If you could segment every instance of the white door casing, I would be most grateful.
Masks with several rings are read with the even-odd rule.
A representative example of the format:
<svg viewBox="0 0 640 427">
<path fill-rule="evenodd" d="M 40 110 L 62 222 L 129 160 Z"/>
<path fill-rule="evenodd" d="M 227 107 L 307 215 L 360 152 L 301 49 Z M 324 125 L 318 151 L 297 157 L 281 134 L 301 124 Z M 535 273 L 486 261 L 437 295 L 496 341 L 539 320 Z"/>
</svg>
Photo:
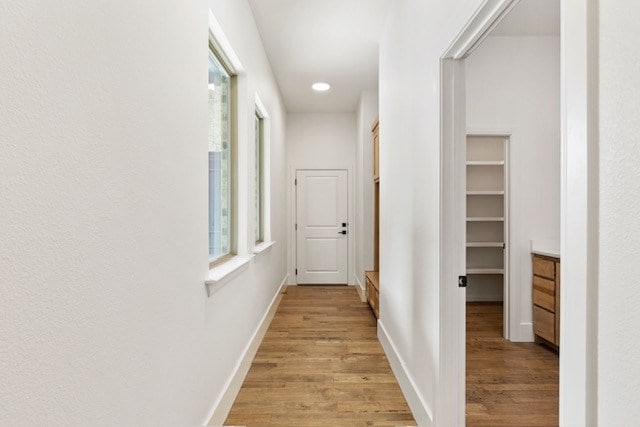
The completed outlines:
<svg viewBox="0 0 640 427">
<path fill-rule="evenodd" d="M 297 284 L 348 284 L 348 241 L 349 237 L 348 222 L 348 178 L 346 170 L 297 170 L 296 175 L 296 228 Z"/>
</svg>

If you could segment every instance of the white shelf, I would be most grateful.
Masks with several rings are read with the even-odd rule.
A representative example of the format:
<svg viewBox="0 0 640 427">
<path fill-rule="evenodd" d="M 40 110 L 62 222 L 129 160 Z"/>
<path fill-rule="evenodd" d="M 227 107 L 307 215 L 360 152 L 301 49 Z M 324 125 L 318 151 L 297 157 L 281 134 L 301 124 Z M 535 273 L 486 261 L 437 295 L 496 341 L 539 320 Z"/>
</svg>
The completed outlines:
<svg viewBox="0 0 640 427">
<path fill-rule="evenodd" d="M 510 194 L 507 173 L 509 161 L 506 138 L 491 135 L 475 136 L 467 136 L 467 156 L 465 160 L 466 180 L 466 210 L 465 214 L 466 232 L 466 273 L 468 280 L 467 300 L 502 300 L 508 263 L 506 248 L 504 244 L 509 238 L 507 225 L 509 220 L 508 198 Z"/>
<path fill-rule="evenodd" d="M 504 217 L 467 217 L 467 222 L 502 222 L 504 221 Z"/>
<path fill-rule="evenodd" d="M 504 244 L 502 243 L 504 242 L 467 242 L 466 247 L 471 248 L 502 248 Z"/>
<path fill-rule="evenodd" d="M 468 191 L 465 193 L 469 196 L 480 195 L 504 195 L 504 191 L 496 191 L 490 190 L 492 191 Z"/>
<path fill-rule="evenodd" d="M 468 166 L 502 166 L 504 165 L 504 161 L 467 161 L 466 164 Z"/>
<path fill-rule="evenodd" d="M 504 274 L 504 269 L 494 268 L 468 268 L 465 272 L 469 275 L 489 275 Z"/>
</svg>

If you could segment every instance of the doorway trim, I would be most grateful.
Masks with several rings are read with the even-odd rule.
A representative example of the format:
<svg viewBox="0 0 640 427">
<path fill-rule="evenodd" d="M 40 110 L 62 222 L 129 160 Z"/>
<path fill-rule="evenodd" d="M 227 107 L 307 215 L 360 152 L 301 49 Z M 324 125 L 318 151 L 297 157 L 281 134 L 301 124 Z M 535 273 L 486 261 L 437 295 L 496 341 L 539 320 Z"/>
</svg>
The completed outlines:
<svg viewBox="0 0 640 427">
<path fill-rule="evenodd" d="M 460 31 L 456 38 L 440 58 L 440 123 L 441 127 L 440 156 L 440 204 L 441 208 L 440 241 L 440 343 L 439 354 L 440 366 L 435 425 L 465 426 L 466 392 L 466 289 L 458 286 L 458 278 L 466 275 L 466 143 L 467 135 L 465 81 L 465 58 L 470 55 L 520 0 L 486 0 Z"/>
<path fill-rule="evenodd" d="M 561 3 L 561 108 L 562 122 L 561 143 L 562 159 L 561 254 L 562 264 L 561 311 L 563 315 L 560 334 L 564 349 L 560 354 L 560 393 L 559 416 L 561 425 L 595 425 L 597 421 L 597 389 L 598 193 L 598 0 L 566 0 Z M 440 64 L 441 184 L 440 267 L 440 366 L 435 425 L 463 426 L 465 422 L 465 320 L 465 289 L 457 287 L 457 277 L 465 274 L 462 228 L 464 223 L 459 211 L 466 206 L 460 196 L 463 192 L 461 160 L 465 152 L 462 142 L 466 141 L 465 60 L 520 0 L 485 0 L 441 57 Z"/>
</svg>

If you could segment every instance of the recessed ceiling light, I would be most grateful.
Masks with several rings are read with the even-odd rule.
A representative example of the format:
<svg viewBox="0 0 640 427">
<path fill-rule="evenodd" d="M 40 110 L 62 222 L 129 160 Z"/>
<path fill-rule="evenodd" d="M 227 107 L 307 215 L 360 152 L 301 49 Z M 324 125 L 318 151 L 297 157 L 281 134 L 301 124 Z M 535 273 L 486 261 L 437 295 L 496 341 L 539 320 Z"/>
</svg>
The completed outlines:
<svg viewBox="0 0 640 427">
<path fill-rule="evenodd" d="M 323 82 L 317 82 L 312 85 L 312 89 L 319 92 L 324 92 L 330 90 L 331 86 L 327 83 Z"/>
</svg>

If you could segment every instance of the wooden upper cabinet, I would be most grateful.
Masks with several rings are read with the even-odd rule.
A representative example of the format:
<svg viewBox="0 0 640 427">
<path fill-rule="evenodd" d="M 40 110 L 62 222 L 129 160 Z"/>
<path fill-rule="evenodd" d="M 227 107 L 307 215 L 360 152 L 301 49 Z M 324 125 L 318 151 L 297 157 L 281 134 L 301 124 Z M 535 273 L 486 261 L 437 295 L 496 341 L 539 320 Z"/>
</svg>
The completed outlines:
<svg viewBox="0 0 640 427">
<path fill-rule="evenodd" d="M 373 151 L 374 163 L 374 182 L 378 182 L 380 178 L 379 169 L 379 157 L 380 159 L 379 150 L 379 119 L 376 119 L 372 126 L 373 139 L 374 147 Z"/>
</svg>

